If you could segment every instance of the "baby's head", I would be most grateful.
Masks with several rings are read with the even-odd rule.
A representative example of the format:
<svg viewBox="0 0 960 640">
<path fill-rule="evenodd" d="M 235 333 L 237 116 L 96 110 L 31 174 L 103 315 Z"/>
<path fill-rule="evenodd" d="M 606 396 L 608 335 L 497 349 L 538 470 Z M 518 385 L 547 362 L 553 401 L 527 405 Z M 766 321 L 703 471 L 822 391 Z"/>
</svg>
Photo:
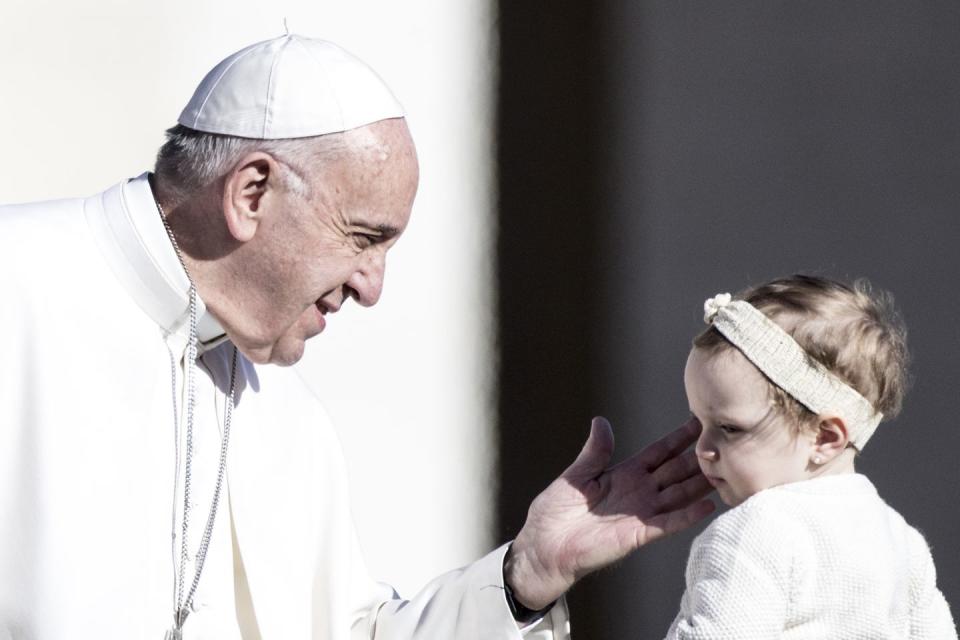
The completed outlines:
<svg viewBox="0 0 960 640">
<path fill-rule="evenodd" d="M 904 329 L 887 294 L 874 293 L 864 280 L 849 286 L 819 277 L 792 276 L 753 287 L 737 295 L 729 305 L 721 295 L 707 303 L 711 327 L 695 338 L 684 377 L 691 410 L 704 427 L 696 448 L 701 467 L 726 504 L 735 505 L 762 489 L 823 475 L 853 471 L 854 452 L 863 447 L 881 417 L 888 420 L 899 412 L 906 386 L 907 354 Z"/>
</svg>

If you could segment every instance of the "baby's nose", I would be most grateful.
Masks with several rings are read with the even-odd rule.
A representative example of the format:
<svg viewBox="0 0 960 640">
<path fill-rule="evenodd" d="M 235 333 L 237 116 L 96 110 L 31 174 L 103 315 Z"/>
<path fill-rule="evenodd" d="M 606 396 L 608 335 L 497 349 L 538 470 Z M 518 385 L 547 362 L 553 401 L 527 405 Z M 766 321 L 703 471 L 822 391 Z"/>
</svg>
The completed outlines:
<svg viewBox="0 0 960 640">
<path fill-rule="evenodd" d="M 709 443 L 709 442 L 702 432 L 696 443 L 695 448 L 695 453 L 699 459 L 707 461 L 714 461 L 717 457 L 717 452 Z"/>
<path fill-rule="evenodd" d="M 697 456 L 703 460 L 712 461 L 716 460 L 717 455 L 715 451 L 707 449 L 708 450 L 700 450 L 698 447 L 697 452 Z"/>
</svg>

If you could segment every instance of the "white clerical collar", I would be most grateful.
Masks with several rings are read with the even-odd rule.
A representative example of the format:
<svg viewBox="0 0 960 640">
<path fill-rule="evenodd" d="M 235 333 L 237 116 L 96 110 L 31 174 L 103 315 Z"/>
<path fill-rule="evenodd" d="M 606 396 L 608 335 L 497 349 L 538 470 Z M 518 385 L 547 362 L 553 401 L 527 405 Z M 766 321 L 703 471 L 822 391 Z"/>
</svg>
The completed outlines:
<svg viewBox="0 0 960 640">
<path fill-rule="evenodd" d="M 87 200 L 85 204 L 85 213 L 88 223 L 114 272 L 139 306 L 169 335 L 179 335 L 185 339 L 188 331 L 189 291 L 190 283 L 174 249 L 161 219 L 148 179 L 148 174 L 144 173 Z M 207 310 L 202 300 L 198 300 L 198 336 L 202 350 L 211 348 L 225 340 L 225 332 L 219 323 Z"/>
</svg>

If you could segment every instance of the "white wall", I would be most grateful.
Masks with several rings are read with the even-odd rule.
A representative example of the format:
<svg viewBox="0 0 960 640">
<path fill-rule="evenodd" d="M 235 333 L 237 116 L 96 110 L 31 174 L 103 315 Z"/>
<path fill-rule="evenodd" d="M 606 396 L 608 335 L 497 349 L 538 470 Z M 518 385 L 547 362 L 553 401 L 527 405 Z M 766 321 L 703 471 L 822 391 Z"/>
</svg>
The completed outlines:
<svg viewBox="0 0 960 640">
<path fill-rule="evenodd" d="M 473 559 L 495 542 L 489 536 L 493 489 L 491 311 L 491 108 L 493 19 L 487 1 L 447 2 L 372 0 L 255 3 L 248 0 L 173 0 L 168 2 L 4 0 L 0 8 L 0 203 L 90 194 L 151 167 L 154 153 L 203 74 L 225 55 L 247 44 L 282 34 L 284 17 L 293 32 L 334 40 L 375 67 L 406 106 L 421 160 L 421 185 L 408 233 L 391 253 L 384 296 L 375 309 L 347 308 L 330 319 L 326 332 L 315 340 L 301 366 L 305 378 L 318 390 L 339 426 L 351 471 L 356 517 L 372 573 L 408 594 L 433 575 Z"/>
</svg>

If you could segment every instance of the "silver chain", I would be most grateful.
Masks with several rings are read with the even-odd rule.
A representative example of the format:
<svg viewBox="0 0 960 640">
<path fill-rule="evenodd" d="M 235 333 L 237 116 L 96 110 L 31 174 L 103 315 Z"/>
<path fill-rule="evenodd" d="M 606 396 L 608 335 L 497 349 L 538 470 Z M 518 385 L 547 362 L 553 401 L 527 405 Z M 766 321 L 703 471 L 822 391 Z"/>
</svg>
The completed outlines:
<svg viewBox="0 0 960 640">
<path fill-rule="evenodd" d="M 191 479 L 192 475 L 194 410 L 196 394 L 195 373 L 198 345 L 198 308 L 196 287 L 188 272 L 180 249 L 161 205 L 157 201 L 157 207 L 167 233 L 190 283 L 189 296 L 189 334 L 184 363 L 186 394 L 186 438 L 184 462 L 184 494 L 180 552 L 180 560 L 176 578 L 174 612 L 174 626 L 166 634 L 166 638 L 180 638 L 183 625 L 192 608 L 194 598 L 200 579 L 212 534 L 225 474 L 231 422 L 235 401 L 236 375 L 238 360 L 237 348 L 233 348 L 229 390 L 226 399 L 218 472 L 210 509 L 196 557 L 195 570 L 189 591 L 184 596 L 184 585 L 188 552 L 187 547 L 191 508 Z M 174 409 L 175 430 L 179 434 L 179 421 L 175 404 Z M 175 387 L 176 372 L 175 367 L 172 372 Z"/>
</svg>

